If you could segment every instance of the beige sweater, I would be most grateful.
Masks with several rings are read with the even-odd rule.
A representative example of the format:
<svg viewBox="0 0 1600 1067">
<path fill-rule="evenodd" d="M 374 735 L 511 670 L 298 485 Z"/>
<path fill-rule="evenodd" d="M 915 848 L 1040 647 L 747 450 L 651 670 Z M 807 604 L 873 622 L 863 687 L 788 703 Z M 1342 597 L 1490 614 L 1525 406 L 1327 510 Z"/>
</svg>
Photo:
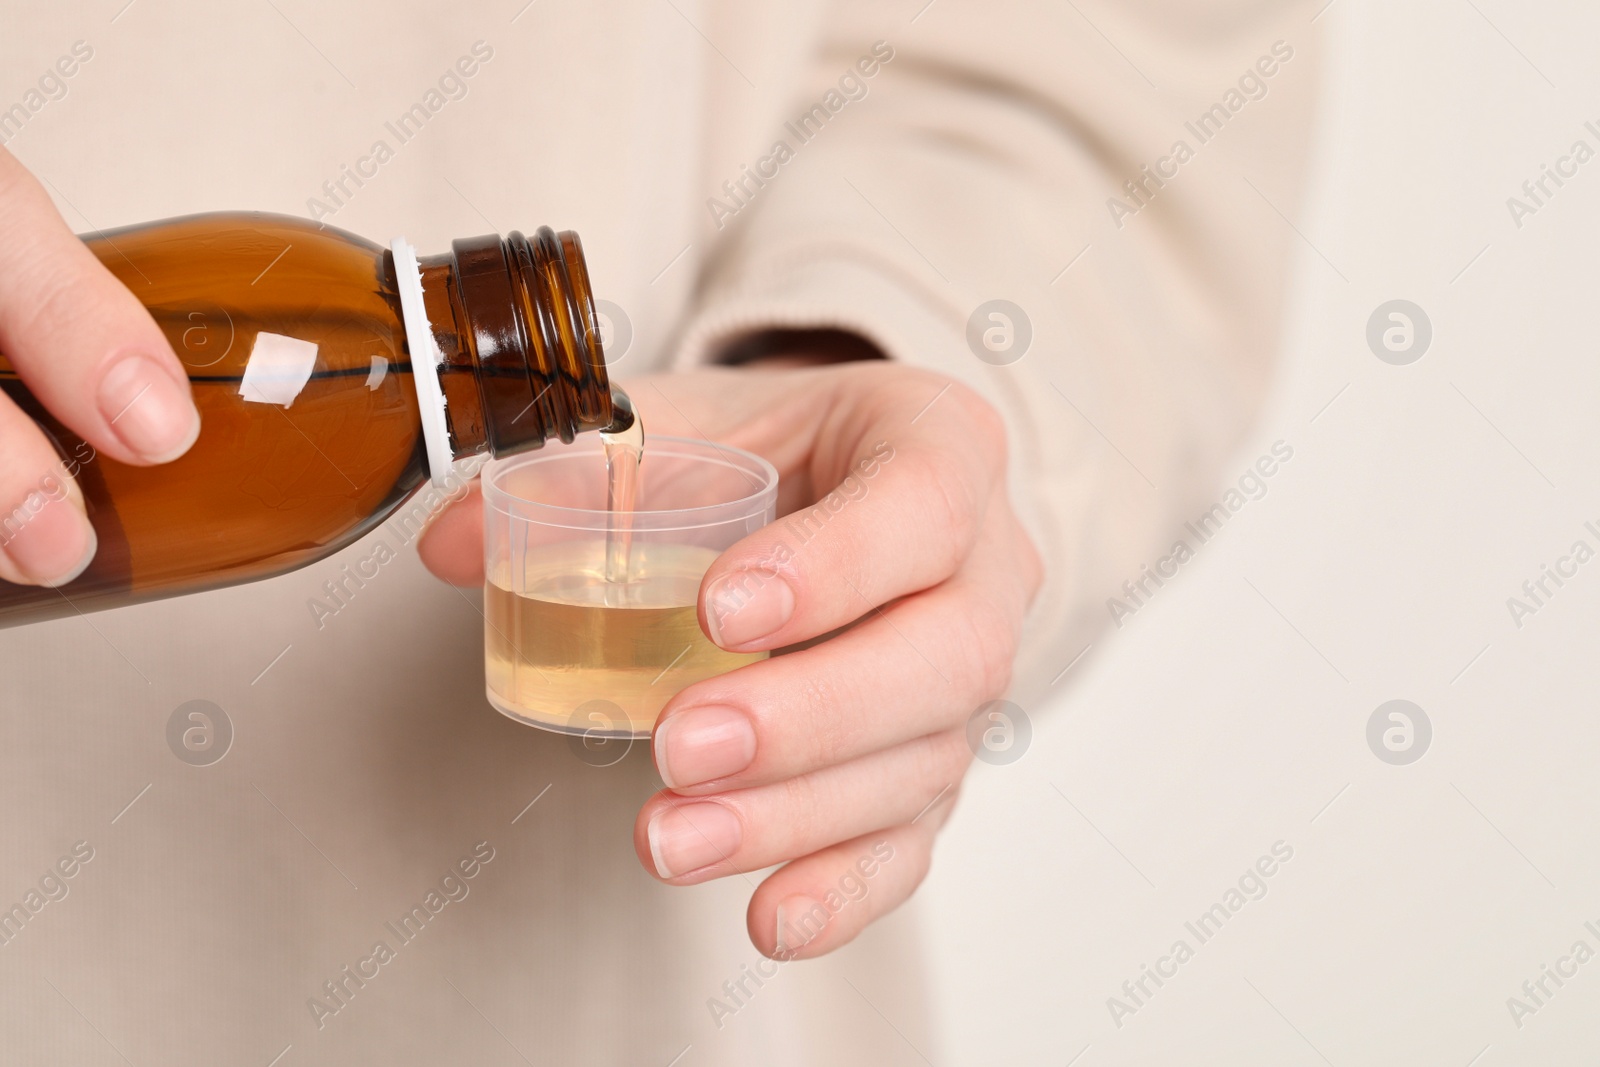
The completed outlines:
<svg viewBox="0 0 1600 1067">
<path fill-rule="evenodd" d="M 470 233 L 553 224 L 582 232 L 600 296 L 623 308 L 633 331 L 621 374 L 714 358 L 730 340 L 774 326 L 836 326 L 864 334 L 888 354 L 973 383 L 1001 408 L 1013 433 L 1012 489 L 1051 569 L 1028 629 L 1015 700 L 1037 707 L 1052 678 L 1110 623 L 1105 599 L 1159 556 L 1211 487 L 1267 383 L 1315 74 L 1309 6 L 1260 0 L 952 0 L 766 4 L 681 0 L 542 0 L 475 5 L 144 0 L 80 8 L 37 1 L 10 5 L 0 40 L 0 137 L 50 185 L 69 224 L 81 231 L 216 208 L 312 213 L 378 240 L 403 232 L 424 253 Z M 0 947 L 0 1045 L 5 1063 L 327 1064 L 382 1063 L 890 1064 L 939 1062 L 937 1027 L 915 951 L 917 923 L 960 919 L 903 910 L 833 959 L 785 967 L 758 986 L 742 914 L 755 877 L 686 890 L 661 887 L 637 866 L 628 836 L 634 811 L 657 784 L 643 748 L 613 768 L 587 767 L 561 739 L 500 719 L 482 699 L 481 622 L 471 598 L 434 582 L 407 556 L 321 627 L 307 606 L 342 560 L 255 586 L 1 633 L 0 902 L 41 902 Z M 227 758 L 206 768 L 180 762 L 165 740 L 173 709 L 194 698 L 220 704 L 236 730 Z M 1032 340 L 1007 366 L 978 359 L 966 336 L 975 309 L 997 298 L 1023 309 Z M 392 927 L 463 861 L 475 874 L 449 883 L 423 932 L 405 940 Z M 67 78 L 50 74 L 78 40 L 93 53 Z M 420 102 L 430 117 L 402 140 L 391 124 Z M 369 964 L 379 941 L 393 956 L 362 982 Z M 450 72 L 480 42 L 471 78 Z"/>
</svg>

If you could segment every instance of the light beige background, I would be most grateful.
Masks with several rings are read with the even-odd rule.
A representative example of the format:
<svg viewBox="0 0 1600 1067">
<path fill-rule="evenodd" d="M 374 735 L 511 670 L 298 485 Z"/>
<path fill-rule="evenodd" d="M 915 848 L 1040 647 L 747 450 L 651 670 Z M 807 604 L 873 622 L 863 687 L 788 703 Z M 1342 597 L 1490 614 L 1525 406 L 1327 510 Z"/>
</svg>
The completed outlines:
<svg viewBox="0 0 1600 1067">
<path fill-rule="evenodd" d="M 1582 1064 L 1600 1047 L 1600 962 L 1590 962 L 1518 1030 L 1505 1002 L 1580 939 L 1600 950 L 1582 923 L 1600 917 L 1595 636 L 1600 615 L 1600 564 L 1591 562 L 1518 631 L 1505 601 L 1578 540 L 1600 512 L 1595 425 L 1600 378 L 1593 356 L 1600 162 L 1592 162 L 1518 231 L 1505 201 L 1581 138 L 1600 148 L 1583 123 L 1600 117 L 1600 82 L 1589 49 L 1600 27 L 1590 5 L 1452 0 L 1397 5 L 1338 0 L 1317 21 L 1330 64 L 1308 205 L 1292 219 L 1300 234 L 1284 372 L 1259 429 L 1229 467 L 1235 477 L 1279 438 L 1294 446 L 1294 459 L 1151 603 L 1071 669 L 1051 707 L 1034 709 L 1035 741 L 1018 764 L 976 769 L 950 832 L 923 900 L 953 1063 L 1396 1065 Z M 1120 1030 L 1105 1005 L 1279 838 L 1296 850 L 1262 901 L 1247 906 Z M 1412 766 L 1386 766 L 1367 750 L 1363 729 L 1375 707 L 1397 697 L 1420 704 L 1435 728 L 1431 750 Z M 1422 305 L 1435 327 L 1431 350 L 1410 367 L 1380 363 L 1363 341 L 1368 315 L 1394 297 Z"/>
<path fill-rule="evenodd" d="M 1519 1030 L 1504 1002 L 1600 920 L 1600 872 L 1592 856 L 1600 737 L 1589 708 L 1600 563 L 1590 565 L 1519 631 L 1504 601 L 1600 517 L 1594 462 L 1593 253 L 1600 161 L 1518 231 L 1504 201 L 1600 118 L 1594 13 L 1575 3 L 1440 0 L 1402 6 L 1338 0 L 1301 33 L 1328 46 L 1310 200 L 1285 212 L 1297 254 L 1284 364 L 1262 425 L 1226 468 L 1234 477 L 1279 438 L 1295 457 L 1146 610 L 1101 636 L 1030 713 L 1034 741 L 1016 764 L 976 768 L 918 902 L 832 961 L 789 970 L 725 1031 L 710 1030 L 703 1001 L 748 961 L 740 879 L 686 893 L 654 886 L 621 836 L 650 785 L 647 769 L 574 778 L 562 743 L 494 718 L 477 702 L 475 607 L 404 560 L 319 633 L 303 606 L 338 561 L 246 590 L 4 633 L 2 898 L 15 898 L 79 837 L 93 841 L 97 857 L 0 958 L 0 1038 L 17 1062 L 620 1062 L 1062 1064 L 1573 1064 L 1599 1044 L 1600 962 L 1592 962 Z M 699 71 L 673 65 L 689 50 L 639 46 L 692 33 L 668 3 L 596 40 L 574 32 L 594 16 L 551 1 L 427 13 L 426 33 L 392 33 L 366 6 L 207 5 L 117 1 L 74 10 L 0 8 L 1 103 L 8 104 L 80 36 L 97 56 L 10 146 L 51 188 L 75 229 L 241 205 L 294 213 L 378 134 L 387 99 L 400 109 L 478 37 L 499 49 L 458 110 L 493 97 L 525 139 L 567 128 L 549 99 L 510 93 L 551 48 L 590 50 L 595 77 L 561 88 L 560 102 L 607 99 L 608 56 L 654 55 L 653 94 L 608 108 L 591 133 L 608 170 L 471 142 L 482 121 L 427 130 L 333 221 L 384 238 L 399 218 L 424 251 L 465 233 L 554 223 L 583 232 L 600 289 L 626 292 L 642 364 L 687 294 L 695 233 L 673 205 L 702 200 L 705 175 L 663 164 L 641 183 L 629 154 L 679 158 L 662 140 L 701 105 Z M 320 1035 L 307 1025 L 303 1000 L 478 839 L 499 850 L 467 898 Z M 1115 1027 L 1105 1003 L 1280 838 L 1295 858 L 1135 1016 Z M 203 771 L 173 761 L 160 733 L 173 706 L 196 696 L 223 701 L 239 730 L 235 752 Z M 1363 340 L 1369 313 L 1393 297 L 1420 303 L 1435 327 L 1431 351 L 1407 368 L 1379 363 Z M 1433 720 L 1432 750 L 1416 765 L 1392 768 L 1367 751 L 1364 726 L 1378 703 L 1413 699 Z M 1094 220 L 1089 257 L 1126 236 Z M 558 773 L 567 787 L 510 822 Z M 559 216 L 525 218 L 532 188 Z M 1194 164 L 1224 171 L 1228 147 Z"/>
</svg>

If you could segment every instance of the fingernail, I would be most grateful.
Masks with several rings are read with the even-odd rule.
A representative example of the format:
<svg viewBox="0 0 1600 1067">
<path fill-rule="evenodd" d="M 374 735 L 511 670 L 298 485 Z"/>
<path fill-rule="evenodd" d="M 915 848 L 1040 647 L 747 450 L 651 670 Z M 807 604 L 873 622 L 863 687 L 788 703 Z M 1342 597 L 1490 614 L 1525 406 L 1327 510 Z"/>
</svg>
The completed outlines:
<svg viewBox="0 0 1600 1067">
<path fill-rule="evenodd" d="M 199 415 L 188 392 L 163 367 L 147 356 L 135 354 L 124 358 L 112 366 L 100 383 L 99 408 L 119 440 L 142 459 L 152 463 L 166 462 L 184 453 L 198 436 L 200 427 Z"/>
<path fill-rule="evenodd" d="M 727 859 L 738 848 L 742 838 L 742 827 L 737 816 L 724 806 L 714 803 L 696 803 L 665 809 L 652 818 L 646 831 L 652 858 L 659 876 L 664 879 L 670 879 Z"/>
<path fill-rule="evenodd" d="M 713 582 L 707 592 L 706 616 L 711 639 L 722 648 L 737 648 L 771 635 L 787 623 L 794 613 L 796 601 L 792 588 L 780 577 L 751 570 L 734 571 Z"/>
<path fill-rule="evenodd" d="M 774 955 L 793 953 L 817 938 L 831 917 L 826 907 L 809 897 L 796 895 L 786 898 L 778 905 Z"/>
<path fill-rule="evenodd" d="M 756 735 L 748 716 L 733 708 L 724 706 L 700 706 L 671 715 L 657 727 L 654 737 L 654 752 L 657 768 L 667 786 L 674 789 L 699 784 L 737 773 L 750 765 L 756 752 Z"/>
<path fill-rule="evenodd" d="M 95 531 L 83 513 L 71 499 L 35 491 L 20 505 L 4 516 L 0 526 L 0 544 L 5 554 L 23 575 L 40 585 L 51 587 L 64 585 L 82 574 L 94 556 L 97 546 Z"/>
</svg>

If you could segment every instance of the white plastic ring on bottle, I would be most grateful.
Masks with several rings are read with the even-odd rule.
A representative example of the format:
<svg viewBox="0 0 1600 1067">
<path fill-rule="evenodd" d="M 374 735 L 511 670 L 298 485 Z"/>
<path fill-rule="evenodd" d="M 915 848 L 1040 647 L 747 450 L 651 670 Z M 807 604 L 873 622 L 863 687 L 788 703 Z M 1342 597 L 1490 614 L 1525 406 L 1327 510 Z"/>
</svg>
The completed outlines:
<svg viewBox="0 0 1600 1067">
<path fill-rule="evenodd" d="M 453 457 L 445 412 L 446 402 L 440 383 L 438 369 L 443 360 L 426 314 L 420 270 L 414 248 L 402 237 L 395 237 L 391 245 L 413 379 L 415 384 L 430 475 L 435 486 L 444 486 L 452 468 Z"/>
</svg>

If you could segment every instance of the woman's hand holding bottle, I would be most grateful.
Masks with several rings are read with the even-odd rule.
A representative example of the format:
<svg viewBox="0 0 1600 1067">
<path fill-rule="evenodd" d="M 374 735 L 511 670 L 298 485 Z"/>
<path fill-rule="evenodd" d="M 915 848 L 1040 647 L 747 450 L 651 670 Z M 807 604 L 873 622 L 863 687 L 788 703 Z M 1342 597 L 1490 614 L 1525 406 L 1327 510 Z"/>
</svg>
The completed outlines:
<svg viewBox="0 0 1600 1067">
<path fill-rule="evenodd" d="M 0 352 L 41 403 L 94 448 L 124 463 L 154 465 L 182 456 L 199 434 L 199 415 L 190 397 L 188 379 L 160 329 L 134 295 L 106 270 L 65 224 L 43 187 L 8 153 L 0 148 Z M 92 559 L 97 543 L 76 484 L 40 428 L 8 397 L 0 393 L 0 579 L 21 584 L 58 586 L 79 575 Z"/>
</svg>

